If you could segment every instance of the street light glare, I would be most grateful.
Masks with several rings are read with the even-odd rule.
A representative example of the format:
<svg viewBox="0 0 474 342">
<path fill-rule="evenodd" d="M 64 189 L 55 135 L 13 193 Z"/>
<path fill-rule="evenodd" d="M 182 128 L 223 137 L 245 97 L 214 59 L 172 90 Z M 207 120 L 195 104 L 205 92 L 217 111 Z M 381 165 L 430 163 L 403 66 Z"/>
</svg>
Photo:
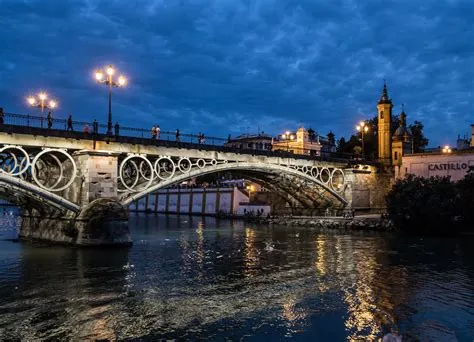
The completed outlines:
<svg viewBox="0 0 474 342">
<path fill-rule="evenodd" d="M 364 126 L 364 131 L 367 132 L 368 132 L 369 129 L 368 126 Z"/>
<path fill-rule="evenodd" d="M 365 126 L 365 122 L 361 121 L 360 124 L 361 127 L 364 127 Z"/>
<path fill-rule="evenodd" d="M 108 66 L 106 72 L 107 70 L 107 74 L 110 76 L 111 76 L 113 75 L 115 71 L 113 67 L 112 66 Z"/>
<path fill-rule="evenodd" d="M 35 105 L 36 101 L 37 100 L 33 97 L 31 96 L 27 98 L 28 103 L 32 106 Z"/>
<path fill-rule="evenodd" d="M 98 72 L 97 70 L 95 74 L 96 80 L 101 81 L 103 78 L 103 72 L 99 70 Z"/>
<path fill-rule="evenodd" d="M 49 103 L 49 107 L 52 109 L 53 109 L 57 106 L 57 102 L 53 100 L 52 99 Z"/>
<path fill-rule="evenodd" d="M 121 87 L 122 86 L 126 85 L 127 81 L 127 80 L 122 74 L 118 79 L 118 83 Z"/>
<path fill-rule="evenodd" d="M 46 93 L 45 93 L 40 93 L 38 96 L 40 100 L 44 101 L 45 99 L 46 101 L 47 95 Z"/>
<path fill-rule="evenodd" d="M 361 130 L 361 126 L 357 125 L 356 127 L 357 131 L 360 131 Z"/>
</svg>

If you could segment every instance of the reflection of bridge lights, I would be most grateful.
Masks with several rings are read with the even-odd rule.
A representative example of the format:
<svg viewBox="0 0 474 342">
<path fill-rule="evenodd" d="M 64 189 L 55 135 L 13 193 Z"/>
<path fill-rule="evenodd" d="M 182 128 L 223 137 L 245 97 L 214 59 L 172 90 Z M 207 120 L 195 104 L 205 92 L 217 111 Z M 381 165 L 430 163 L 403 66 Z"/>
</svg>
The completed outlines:
<svg viewBox="0 0 474 342">
<path fill-rule="evenodd" d="M 203 232 L 204 228 L 204 224 L 202 221 L 198 223 L 198 226 L 196 230 L 197 236 L 197 247 L 196 251 L 197 257 L 197 261 L 201 269 L 204 261 L 204 250 L 203 246 L 204 242 L 204 236 Z"/>
<path fill-rule="evenodd" d="M 318 240 L 316 240 L 316 257 L 315 266 L 317 270 L 320 275 L 325 275 L 326 273 L 326 266 L 327 268 L 325 256 L 326 250 L 327 249 L 326 242 L 324 239 L 318 238 Z"/>
<path fill-rule="evenodd" d="M 255 246 L 255 239 L 256 235 L 255 231 L 249 228 L 245 228 L 245 253 L 244 266 L 245 264 L 244 275 L 247 277 L 251 277 L 255 272 L 255 267 L 258 262 L 258 252 Z"/>
</svg>

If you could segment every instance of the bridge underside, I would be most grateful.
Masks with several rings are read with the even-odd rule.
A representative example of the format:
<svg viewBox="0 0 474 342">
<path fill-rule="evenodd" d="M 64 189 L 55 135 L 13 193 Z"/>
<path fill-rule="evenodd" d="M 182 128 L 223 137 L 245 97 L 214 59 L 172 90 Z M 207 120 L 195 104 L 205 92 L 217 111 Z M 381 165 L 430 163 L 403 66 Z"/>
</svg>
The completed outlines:
<svg viewBox="0 0 474 342">
<path fill-rule="evenodd" d="M 315 210 L 324 209 L 329 207 L 334 208 L 344 208 L 346 205 L 336 198 L 324 188 L 313 182 L 291 175 L 279 175 L 253 171 L 239 172 L 232 173 L 238 178 L 247 179 L 258 184 L 280 198 L 281 202 L 284 206 L 278 205 L 278 201 L 272 208 L 276 214 L 285 213 L 290 209 L 294 215 L 297 209 L 299 213 L 304 212 L 312 213 Z"/>
</svg>

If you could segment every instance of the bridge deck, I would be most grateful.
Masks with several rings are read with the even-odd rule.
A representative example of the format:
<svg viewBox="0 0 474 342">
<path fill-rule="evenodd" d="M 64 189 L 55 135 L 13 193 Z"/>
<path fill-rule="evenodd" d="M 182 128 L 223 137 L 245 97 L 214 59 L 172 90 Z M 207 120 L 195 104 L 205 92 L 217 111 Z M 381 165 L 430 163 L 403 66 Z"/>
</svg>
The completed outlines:
<svg viewBox="0 0 474 342">
<path fill-rule="evenodd" d="M 113 142 L 126 144 L 150 146 L 199 150 L 205 151 L 226 152 L 246 155 L 274 157 L 298 159 L 303 160 L 320 161 L 349 164 L 349 165 L 360 164 L 360 160 L 348 158 L 337 153 L 326 153 L 321 156 L 315 156 L 299 154 L 283 151 L 272 151 L 234 148 L 221 145 L 203 144 L 188 142 L 182 142 L 167 140 L 157 140 L 149 138 L 142 138 L 138 137 L 109 135 L 98 133 L 86 133 L 75 131 L 67 131 L 59 129 L 53 129 L 4 124 L 0 126 L 0 132 L 6 133 L 10 135 L 18 134 L 69 139 L 103 142 L 109 143 Z M 364 161 L 367 165 L 372 163 Z"/>
</svg>

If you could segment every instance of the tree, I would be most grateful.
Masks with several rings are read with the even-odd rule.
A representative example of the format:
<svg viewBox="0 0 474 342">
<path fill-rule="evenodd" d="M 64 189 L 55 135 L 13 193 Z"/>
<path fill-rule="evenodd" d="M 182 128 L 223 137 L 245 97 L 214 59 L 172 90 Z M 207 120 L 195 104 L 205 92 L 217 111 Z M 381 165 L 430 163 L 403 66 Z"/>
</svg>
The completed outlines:
<svg viewBox="0 0 474 342">
<path fill-rule="evenodd" d="M 459 194 L 459 203 L 458 205 L 460 212 L 462 218 L 467 227 L 468 226 L 474 227 L 474 167 L 471 167 L 467 175 L 461 180 L 457 182 L 457 187 Z"/>
<path fill-rule="evenodd" d="M 453 221 L 457 214 L 458 193 L 455 184 L 451 182 L 449 177 L 437 177 L 425 178 L 408 175 L 407 177 L 396 182 L 386 197 L 387 210 L 390 218 L 398 229 L 409 232 L 428 233 L 444 233 L 452 231 Z"/>
<path fill-rule="evenodd" d="M 424 125 L 419 121 L 414 121 L 413 125 L 409 125 L 409 128 L 411 132 L 413 141 L 413 147 L 414 153 L 423 152 L 425 147 L 428 145 L 429 141 L 424 135 L 423 131 Z"/>
<path fill-rule="evenodd" d="M 307 132 L 308 132 L 308 137 L 311 143 L 312 142 L 316 140 L 316 134 L 315 130 L 314 130 L 311 128 L 309 128 Z"/>
<path fill-rule="evenodd" d="M 337 142 L 337 144 L 336 151 L 340 153 L 344 152 L 345 148 L 346 142 L 344 137 L 341 137 Z"/>
</svg>

